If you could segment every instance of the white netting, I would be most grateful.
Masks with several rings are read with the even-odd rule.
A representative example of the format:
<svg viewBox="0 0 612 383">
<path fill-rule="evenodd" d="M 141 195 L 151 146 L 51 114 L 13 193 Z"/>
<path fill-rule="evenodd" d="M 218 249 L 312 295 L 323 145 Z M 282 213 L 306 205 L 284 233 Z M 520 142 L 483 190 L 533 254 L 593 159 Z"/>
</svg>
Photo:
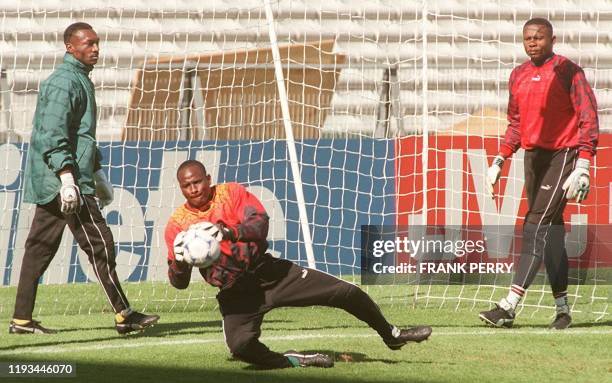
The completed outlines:
<svg viewBox="0 0 612 383">
<path fill-rule="evenodd" d="M 483 199 L 483 177 L 487 155 L 494 155 L 506 126 L 507 81 L 512 68 L 525 60 L 520 29 L 529 17 L 542 16 L 551 19 L 557 36 L 556 50 L 583 66 L 598 98 L 601 125 L 605 131 L 610 114 L 612 1 L 339 1 L 286 0 L 271 2 L 284 70 L 317 268 L 344 276 L 359 274 L 359 225 L 405 224 L 427 213 L 427 224 L 515 224 L 521 202 L 520 154 L 509 176 L 501 213 Z M 203 159 L 215 180 L 245 182 L 264 202 L 273 219 L 270 236 L 274 253 L 306 264 L 305 250 L 278 97 L 263 1 L 248 0 L 180 1 L 1 1 L 0 52 L 2 111 L 0 125 L 0 171 L 0 273 L 4 285 L 15 285 L 33 208 L 21 202 L 22 167 L 39 85 L 62 60 L 62 30 L 73 21 L 89 21 L 101 38 L 101 59 L 91 76 L 96 88 L 98 107 L 98 136 L 116 193 L 116 200 L 106 212 L 118 245 L 119 274 L 130 281 L 165 281 L 163 227 L 173 208 L 183 201 L 174 181 L 175 168 L 185 158 Z M 609 138 L 603 137 L 595 168 L 595 190 L 585 207 L 569 206 L 567 220 L 597 224 L 609 224 Z M 450 306 L 496 301 L 507 287 L 478 286 L 466 288 L 412 287 L 400 298 Z M 43 282 L 50 283 L 95 280 L 84 255 L 71 244 L 72 236 L 67 235 Z M 202 299 L 202 295 L 179 298 L 164 282 L 145 288 L 139 282 L 126 287 L 131 299 L 148 303 Z M 607 314 L 607 286 L 577 286 L 569 293 L 599 317 Z M 547 286 L 530 290 L 535 307 L 552 306 Z M 101 294 L 93 292 L 90 300 L 102 300 Z M 90 309 L 83 301 L 78 309 Z"/>
</svg>

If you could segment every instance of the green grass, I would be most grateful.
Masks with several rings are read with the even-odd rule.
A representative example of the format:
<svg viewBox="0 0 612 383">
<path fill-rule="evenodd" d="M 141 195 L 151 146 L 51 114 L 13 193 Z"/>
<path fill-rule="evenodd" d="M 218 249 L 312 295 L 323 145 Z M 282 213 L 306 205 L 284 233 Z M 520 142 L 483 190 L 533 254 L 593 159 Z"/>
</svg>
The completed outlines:
<svg viewBox="0 0 612 383">
<path fill-rule="evenodd" d="M 47 326 L 62 330 L 56 335 L 8 335 L 6 330 L 0 331 L 0 362 L 43 361 L 71 362 L 76 364 L 77 378 L 57 379 L 52 381 L 85 382 L 336 382 L 553 382 L 572 380 L 586 382 L 612 381 L 612 323 L 607 306 L 610 302 L 610 288 L 598 286 L 595 295 L 604 297 L 592 304 L 588 287 L 580 287 L 583 297 L 575 307 L 573 328 L 562 333 L 546 330 L 554 312 L 550 308 L 535 308 L 541 297 L 537 294 L 531 296 L 512 331 L 485 328 L 477 318 L 478 311 L 489 307 L 487 303 L 473 303 L 471 299 L 484 300 L 491 292 L 473 287 L 463 289 L 460 295 L 467 300 L 457 307 L 457 300 L 427 300 L 426 294 L 451 297 L 459 295 L 458 288 L 447 289 L 441 286 L 434 292 L 425 287 L 418 290 L 419 299 L 413 306 L 415 289 L 399 286 L 369 287 L 369 291 L 390 321 L 398 325 L 429 324 L 435 328 L 431 340 L 418 345 L 410 344 L 395 352 L 388 350 L 372 330 L 346 313 L 330 308 L 277 309 L 268 314 L 264 322 L 262 339 L 272 350 L 283 351 L 293 349 L 308 351 L 315 350 L 333 354 L 337 361 L 333 369 L 313 369 L 258 370 L 231 358 L 225 346 L 213 290 L 195 282 L 188 290 L 179 292 L 162 284 L 134 284 L 126 287 L 135 308 L 160 313 L 162 317 L 157 325 L 143 333 L 125 337 L 117 334 L 113 327 L 113 315 L 109 312 L 97 285 L 40 286 L 37 316 Z M 1 288 L 0 293 L 0 320 L 8 325 L 14 300 L 15 288 Z M 495 292 L 495 300 L 503 293 L 503 288 Z M 608 312 L 604 316 L 592 312 Z M 21 377 L 16 382 L 29 381 Z"/>
</svg>

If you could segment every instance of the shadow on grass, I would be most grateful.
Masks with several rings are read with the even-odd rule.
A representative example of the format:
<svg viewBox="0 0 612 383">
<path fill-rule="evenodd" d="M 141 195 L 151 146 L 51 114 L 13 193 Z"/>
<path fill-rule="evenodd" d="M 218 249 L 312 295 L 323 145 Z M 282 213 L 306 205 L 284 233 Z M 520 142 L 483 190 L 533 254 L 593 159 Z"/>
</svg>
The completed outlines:
<svg viewBox="0 0 612 383">
<path fill-rule="evenodd" d="M 305 331 L 326 330 L 343 329 L 366 330 L 370 330 L 370 328 L 366 325 L 353 324 L 347 325 L 339 325 L 317 326 L 298 326 L 294 327 L 288 326 L 279 326 L 275 325 L 269 326 L 266 325 L 272 322 L 265 320 L 262 327 L 263 331 L 269 330 L 274 331 Z"/>
<path fill-rule="evenodd" d="M 139 331 L 135 331 L 126 336 L 128 337 L 149 336 L 158 336 L 170 333 L 179 333 L 177 332 L 185 333 L 181 330 L 190 329 L 216 328 L 220 329 L 222 326 L 221 320 L 203 321 L 175 322 L 167 323 L 163 322 L 163 316 L 162 321 L 152 326 L 141 332 Z M 106 330 L 114 330 L 114 326 L 97 327 L 76 327 L 57 330 L 61 334 L 77 332 L 82 332 Z M 203 333 L 199 331 L 195 333 Z M 121 336 L 118 333 L 117 336 Z"/>
<path fill-rule="evenodd" d="M 428 322 L 430 323 L 409 323 L 411 324 L 392 323 L 396 326 L 400 328 L 405 329 L 413 327 L 420 325 L 427 325 L 431 326 L 434 331 L 441 328 L 447 329 L 462 328 L 487 328 L 484 324 L 477 319 L 472 323 L 463 323 L 460 321 L 445 324 Z"/>
<path fill-rule="evenodd" d="M 518 319 L 519 323 L 514 323 L 510 329 L 496 327 L 482 323 L 478 324 L 462 325 L 458 326 L 444 325 L 433 325 L 434 333 L 436 328 L 476 328 L 492 330 L 498 330 L 502 332 L 509 330 L 531 329 L 540 330 L 546 330 L 550 328 L 550 322 L 536 323 L 521 323 L 519 317 Z M 585 322 L 573 323 L 570 325 L 570 329 L 575 328 L 589 328 L 594 329 L 612 326 L 612 321 L 604 321 L 600 322 Z"/>
<path fill-rule="evenodd" d="M 322 353 L 331 356 L 334 360 L 336 368 L 343 365 L 347 366 L 352 363 L 382 363 L 391 365 L 406 364 L 410 364 L 429 365 L 435 363 L 432 361 L 422 361 L 400 360 L 377 358 L 370 358 L 367 354 L 355 352 L 347 352 L 328 350 L 301 350 L 300 353 L 309 354 Z M 272 370 L 268 368 L 252 365 L 247 365 L 242 369 L 255 371 Z M 237 361 L 237 359 L 230 357 L 227 361 Z"/>
<path fill-rule="evenodd" d="M 406 360 L 398 360 L 378 358 L 370 358 L 367 354 L 363 353 L 356 352 L 325 350 L 303 350 L 302 352 L 307 354 L 316 353 L 322 353 L 333 357 L 335 363 L 367 363 L 378 362 L 388 364 L 415 363 L 414 361 Z M 429 361 L 425 362 L 421 361 L 415 362 L 421 364 L 430 364 L 434 362 Z"/>
<path fill-rule="evenodd" d="M 222 330 L 222 322 L 219 320 L 211 321 L 192 321 L 188 322 L 158 323 L 142 331 L 135 331 L 126 335 L 121 335 L 115 332 L 113 326 L 95 327 L 76 327 L 64 329 L 58 329 L 58 334 L 48 335 L 29 334 L 15 335 L 6 335 L 33 342 L 22 343 L 6 346 L 0 346 L 0 351 L 8 351 L 31 347 L 46 347 L 62 345 L 78 345 L 123 339 L 127 341 L 138 339 L 165 337 L 169 335 L 192 335 L 199 336 L 207 334 L 219 334 Z M 109 331 L 107 336 L 101 336 L 98 332 L 97 336 L 77 339 L 67 339 L 64 335 L 82 332 L 84 334 L 94 331 L 103 331 L 104 329 Z M 277 323 L 285 323 L 288 321 L 275 320 L 265 322 L 272 324 Z"/>
<path fill-rule="evenodd" d="M 188 334 L 190 332 L 182 332 L 183 329 L 199 328 L 199 331 L 193 331 L 194 334 L 200 335 L 208 333 L 218 333 L 221 329 L 221 321 L 207 321 L 203 322 L 195 321 L 193 322 L 167 323 L 159 323 L 143 331 L 137 331 L 124 335 L 117 334 L 113 327 L 80 327 L 65 329 L 60 329 L 57 334 L 51 335 L 26 334 L 10 336 L 34 341 L 30 343 L 24 343 L 8 346 L 0 347 L 1 351 L 15 350 L 28 347 L 45 347 L 63 345 L 80 345 L 120 339 L 124 339 L 128 341 L 135 339 L 158 337 L 173 333 Z M 99 331 L 102 330 L 109 330 L 108 336 L 100 336 L 76 339 L 66 339 L 65 334 L 82 332 L 84 334 L 91 331 Z M 209 330 L 214 328 L 214 331 Z"/>
<path fill-rule="evenodd" d="M 592 322 L 572 323 L 570 327 L 571 328 L 592 328 L 597 329 L 595 328 L 601 327 L 612 326 L 612 321 L 602 321 L 600 322 Z"/>
<path fill-rule="evenodd" d="M 179 334 L 183 335 L 188 334 L 198 334 L 209 333 L 211 328 L 215 328 L 215 333 L 220 331 L 222 327 L 222 322 L 219 320 L 213 320 L 211 321 L 201 321 L 179 322 L 169 323 L 159 322 L 152 327 L 148 328 L 141 334 L 146 336 L 157 337 L 172 334 Z M 184 331 L 186 330 L 193 330 L 191 331 Z"/>
<path fill-rule="evenodd" d="M 199 335 L 212 332 L 216 333 L 222 330 L 222 321 L 218 320 L 199 322 L 198 321 L 184 322 L 164 323 L 162 318 L 162 322 L 160 322 L 145 331 L 145 335 L 152 336 L 162 336 L 174 334 L 186 335 L 191 334 Z M 267 320 L 263 323 L 272 324 L 271 329 L 277 329 L 276 324 L 286 324 L 288 320 Z M 215 331 L 208 331 L 210 329 L 215 329 Z M 184 331 L 190 329 L 194 331 Z M 202 331 L 204 327 L 206 331 Z"/>
<path fill-rule="evenodd" d="M 85 362 L 78 361 L 75 368 L 77 377 L 67 378 L 54 378 L 53 382 L 85 382 L 89 383 L 128 382 L 132 383 L 143 382 L 179 382 L 184 383 L 197 382 L 266 383 L 352 383 L 356 381 L 354 375 L 349 373 L 344 376 L 335 369 L 301 368 L 296 369 L 270 370 L 255 369 L 251 367 L 241 368 L 242 363 L 238 362 L 229 368 L 197 368 L 173 367 L 169 365 L 130 365 L 129 361 L 124 364 L 109 363 L 106 361 L 98 363 L 89 361 Z M 438 383 L 430 379 L 407 379 L 403 377 L 373 377 L 368 375 L 359 377 L 358 382 L 409 382 L 422 383 L 427 382 Z M 11 361 L 1 357 L 0 361 Z M 28 362 L 21 358 L 20 363 Z M 171 361 L 159 361 L 171 364 Z M 17 381 L 27 381 L 22 379 Z"/>
</svg>

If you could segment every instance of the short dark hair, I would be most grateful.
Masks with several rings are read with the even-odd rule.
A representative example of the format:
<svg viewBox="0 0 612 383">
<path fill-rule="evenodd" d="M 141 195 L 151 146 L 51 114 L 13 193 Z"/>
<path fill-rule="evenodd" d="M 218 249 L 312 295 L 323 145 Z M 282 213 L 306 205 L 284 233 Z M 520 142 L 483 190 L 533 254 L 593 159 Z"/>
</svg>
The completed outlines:
<svg viewBox="0 0 612 383">
<path fill-rule="evenodd" d="M 550 30 L 551 36 L 554 34 L 553 31 L 553 27 L 549 20 L 540 17 L 536 17 L 529 20 L 524 24 L 523 29 L 530 25 L 534 25 L 543 26 Z"/>
<path fill-rule="evenodd" d="M 70 25 L 65 29 L 64 34 L 64 44 L 68 44 L 71 37 L 74 33 L 80 30 L 93 30 L 93 28 L 90 24 L 83 22 L 77 22 Z"/>
<path fill-rule="evenodd" d="M 193 166 L 197 167 L 201 169 L 204 175 L 206 175 L 206 169 L 204 165 L 200 162 L 196 160 L 186 160 L 178 167 L 176 175 L 177 179 L 178 179 L 180 173 L 187 168 Z"/>
</svg>

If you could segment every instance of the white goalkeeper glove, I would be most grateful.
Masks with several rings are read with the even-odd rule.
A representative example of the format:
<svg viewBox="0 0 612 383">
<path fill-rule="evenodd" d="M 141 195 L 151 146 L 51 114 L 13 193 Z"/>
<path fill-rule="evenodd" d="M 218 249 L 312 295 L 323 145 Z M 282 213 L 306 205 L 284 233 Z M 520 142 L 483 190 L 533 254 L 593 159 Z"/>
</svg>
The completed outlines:
<svg viewBox="0 0 612 383">
<path fill-rule="evenodd" d="M 563 184 L 562 189 L 566 191 L 566 199 L 575 199 L 577 203 L 583 201 L 588 195 L 590 187 L 590 179 L 589 175 L 590 161 L 587 159 L 581 158 L 577 160 L 575 168 Z"/>
<path fill-rule="evenodd" d="M 67 172 L 60 175 L 60 179 L 62 184 L 60 191 L 61 207 L 60 209 L 62 213 L 68 215 L 72 214 L 77 213 L 80 207 L 81 203 L 80 191 L 78 187 L 75 183 L 74 178 L 71 172 Z"/>
<path fill-rule="evenodd" d="M 231 230 L 222 224 L 214 224 L 210 222 L 200 222 L 190 226 L 190 229 L 195 229 L 204 231 L 219 242 L 226 239 L 236 243 L 236 238 Z"/>
<path fill-rule="evenodd" d="M 173 251 L 175 256 L 175 260 L 178 262 L 183 262 L 184 260 L 184 249 L 183 247 L 184 243 L 184 239 L 186 232 L 184 231 L 180 231 L 175 238 L 173 245 Z"/>
<path fill-rule="evenodd" d="M 486 177 L 487 185 L 489 189 L 489 193 L 493 199 L 495 196 L 494 190 L 494 186 L 500 178 L 501 170 L 505 160 L 503 156 L 497 155 L 494 159 L 490 167 L 488 168 Z"/>
<path fill-rule="evenodd" d="M 96 196 L 99 200 L 99 204 L 101 209 L 110 204 L 113 200 L 114 196 L 114 192 L 112 184 L 108 180 L 103 170 L 100 169 L 94 173 L 95 184 L 96 188 Z"/>
</svg>

